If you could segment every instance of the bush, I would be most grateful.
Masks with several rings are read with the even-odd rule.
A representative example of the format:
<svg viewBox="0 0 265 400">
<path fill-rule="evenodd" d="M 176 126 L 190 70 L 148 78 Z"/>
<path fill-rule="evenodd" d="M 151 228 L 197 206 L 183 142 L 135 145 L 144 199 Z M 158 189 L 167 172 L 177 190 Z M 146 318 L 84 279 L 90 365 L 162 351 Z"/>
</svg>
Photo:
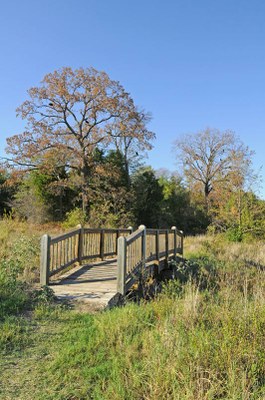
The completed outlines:
<svg viewBox="0 0 265 400">
<path fill-rule="evenodd" d="M 237 227 L 232 227 L 234 228 L 229 228 L 226 233 L 226 235 L 227 239 L 231 242 L 241 242 L 243 238 L 243 234 L 241 228 Z"/>
<path fill-rule="evenodd" d="M 169 265 L 173 269 L 176 282 L 172 285 L 176 287 L 178 293 L 183 290 L 184 286 L 187 282 L 191 282 L 197 286 L 201 290 L 212 290 L 217 288 L 218 284 L 218 273 L 222 266 L 220 261 L 218 262 L 213 258 L 205 256 L 199 257 L 181 261 L 171 261 Z"/>
<path fill-rule="evenodd" d="M 74 208 L 74 209 L 66 213 L 66 218 L 63 224 L 62 224 L 65 229 L 76 227 L 79 224 L 83 225 L 86 221 L 86 214 L 79 208 Z"/>
</svg>

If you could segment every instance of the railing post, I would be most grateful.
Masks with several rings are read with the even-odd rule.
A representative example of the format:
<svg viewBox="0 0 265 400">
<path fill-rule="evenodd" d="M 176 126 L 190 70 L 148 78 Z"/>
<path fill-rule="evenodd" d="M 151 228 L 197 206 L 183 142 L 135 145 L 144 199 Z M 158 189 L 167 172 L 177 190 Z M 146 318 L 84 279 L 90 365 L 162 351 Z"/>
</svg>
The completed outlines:
<svg viewBox="0 0 265 400">
<path fill-rule="evenodd" d="M 168 241 L 169 232 L 167 228 L 166 232 L 165 245 L 165 253 L 166 251 L 165 257 L 166 263 L 168 263 L 169 253 L 169 239 Z"/>
<path fill-rule="evenodd" d="M 41 241 L 41 249 L 40 270 L 40 282 L 41 286 L 44 286 L 49 284 L 49 279 L 50 259 L 50 247 L 51 237 L 46 234 L 42 236 Z"/>
<path fill-rule="evenodd" d="M 118 255 L 118 245 L 119 233 L 119 229 L 117 229 L 116 232 L 116 255 Z"/>
<path fill-rule="evenodd" d="M 144 225 L 140 225 L 138 229 L 142 230 L 141 243 L 141 260 L 142 258 L 141 268 L 139 271 L 139 280 L 138 291 L 141 297 L 142 294 L 143 296 L 144 290 L 144 276 L 146 269 L 146 226 Z"/>
<path fill-rule="evenodd" d="M 155 235 L 155 241 L 156 257 L 156 264 L 154 266 L 154 277 L 157 277 L 159 273 L 160 260 L 159 247 L 159 229 L 157 229 Z"/>
<path fill-rule="evenodd" d="M 83 243 L 84 229 L 81 224 L 77 227 L 79 227 L 79 231 L 78 244 L 78 262 L 80 266 L 82 264 L 83 252 Z"/>
<path fill-rule="evenodd" d="M 180 231 L 181 235 L 181 254 L 183 257 L 184 247 L 184 239 L 183 241 L 184 238 L 183 231 Z"/>
<path fill-rule="evenodd" d="M 100 236 L 100 257 L 102 261 L 104 258 L 104 237 L 105 233 L 104 229 L 101 229 Z"/>
<path fill-rule="evenodd" d="M 126 254 L 127 250 L 126 243 L 126 238 L 122 236 L 118 238 L 118 266 L 117 287 L 117 292 L 121 294 L 121 295 L 125 295 L 126 289 L 126 258 L 127 260 Z"/>
<path fill-rule="evenodd" d="M 138 229 L 141 229 L 143 231 L 142 238 L 142 267 L 145 267 L 146 255 L 146 229 L 145 225 L 140 225 Z"/>
<path fill-rule="evenodd" d="M 131 226 L 130 226 L 127 228 L 130 232 L 131 235 L 133 231 L 133 227 Z"/>
<path fill-rule="evenodd" d="M 158 263 L 159 266 L 160 255 L 159 250 L 159 229 L 157 229 L 156 232 L 156 259 Z"/>
<path fill-rule="evenodd" d="M 172 226 L 171 229 L 172 230 L 174 231 L 174 259 L 176 259 L 176 257 L 177 251 L 176 253 L 177 245 L 177 231 L 176 233 L 177 229 L 176 226 Z"/>
</svg>

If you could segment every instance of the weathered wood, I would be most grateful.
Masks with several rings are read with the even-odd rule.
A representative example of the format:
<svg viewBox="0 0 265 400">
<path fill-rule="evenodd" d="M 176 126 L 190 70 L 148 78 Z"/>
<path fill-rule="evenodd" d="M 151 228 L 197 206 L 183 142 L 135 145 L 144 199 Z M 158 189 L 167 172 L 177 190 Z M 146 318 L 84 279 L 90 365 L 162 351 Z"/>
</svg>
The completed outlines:
<svg viewBox="0 0 265 400">
<path fill-rule="evenodd" d="M 118 255 L 118 292 L 125 295 L 127 280 L 130 276 L 134 276 L 136 280 L 142 272 L 146 273 L 146 265 L 151 262 L 157 265 L 157 270 L 164 263 L 179 254 L 183 254 L 183 232 L 173 226 L 170 230 L 164 229 L 148 229 L 142 224 L 135 232 L 131 232 L 131 227 L 124 229 L 95 229 L 79 227 L 75 230 L 66 234 L 52 238 L 48 235 L 43 236 L 41 247 L 41 267 L 40 276 L 41 284 L 45 285 L 49 283 L 49 276 L 53 275 L 72 265 L 77 261 L 81 264 L 82 260 L 101 258 Z"/>
<path fill-rule="evenodd" d="M 142 236 L 142 231 L 143 230 L 139 229 L 137 230 L 130 235 L 127 239 L 127 243 L 128 245 L 133 242 L 138 238 Z"/>
<path fill-rule="evenodd" d="M 64 264 L 60 267 L 59 267 L 55 270 L 50 271 L 49 273 L 49 277 L 51 277 L 55 275 L 64 270 L 72 265 L 79 260 L 78 259 L 78 258 L 71 260 Z"/>
<path fill-rule="evenodd" d="M 159 265 L 159 259 L 160 255 L 159 248 L 159 228 L 156 232 L 156 259 Z"/>
<path fill-rule="evenodd" d="M 179 231 L 179 232 L 181 236 L 180 235 L 181 239 L 181 251 L 180 253 L 183 257 L 184 247 L 184 236 L 183 231 Z"/>
<path fill-rule="evenodd" d="M 117 292 L 121 294 L 121 295 L 125 295 L 126 277 L 126 263 L 127 259 L 126 254 L 127 253 L 126 238 L 122 236 L 118 239 L 118 265 L 117 286 Z"/>
<path fill-rule="evenodd" d="M 169 234 L 168 230 L 166 230 L 165 235 L 165 252 L 166 262 L 168 262 L 169 256 Z"/>
<path fill-rule="evenodd" d="M 104 246 L 105 236 L 105 232 L 103 228 L 100 233 L 100 256 L 101 260 L 104 260 Z"/>
<path fill-rule="evenodd" d="M 176 226 L 172 226 L 171 229 L 172 230 L 174 231 L 174 259 L 176 259 L 177 249 L 177 230 Z"/>
<path fill-rule="evenodd" d="M 78 234 L 79 233 L 79 229 L 75 229 L 75 230 L 62 235 L 59 235 L 51 238 L 51 244 L 54 244 L 65 240 L 69 238 Z"/>
<path fill-rule="evenodd" d="M 41 241 L 41 251 L 40 272 L 40 282 L 41 286 L 44 286 L 49 284 L 50 254 L 50 249 L 51 237 L 46 234 L 42 236 Z"/>
<path fill-rule="evenodd" d="M 144 268 L 146 260 L 146 229 L 145 225 L 140 225 L 138 229 L 142 231 L 142 251 L 141 249 L 142 253 L 141 255 L 142 261 L 142 267 Z"/>
<path fill-rule="evenodd" d="M 83 244 L 84 236 L 84 230 L 82 226 L 80 225 L 78 240 L 78 261 L 80 266 L 82 263 L 83 252 L 84 242 Z"/>
<path fill-rule="evenodd" d="M 126 229 L 129 231 L 129 234 L 132 234 L 133 230 L 133 228 L 134 227 L 130 226 Z"/>
</svg>

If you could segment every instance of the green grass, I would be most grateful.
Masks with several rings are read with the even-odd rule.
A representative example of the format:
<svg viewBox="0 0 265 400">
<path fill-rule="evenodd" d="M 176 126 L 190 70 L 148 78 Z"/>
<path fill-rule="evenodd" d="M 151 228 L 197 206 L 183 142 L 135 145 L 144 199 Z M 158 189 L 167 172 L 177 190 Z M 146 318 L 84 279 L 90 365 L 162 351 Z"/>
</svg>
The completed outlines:
<svg viewBox="0 0 265 400">
<path fill-rule="evenodd" d="M 173 288 L 155 301 L 140 305 L 129 304 L 125 307 L 94 315 L 76 315 L 66 310 L 50 309 L 48 318 L 39 311 L 31 321 L 31 342 L 21 350 L 21 354 L 15 353 L 9 358 L 10 353 L 6 351 L 7 363 L 3 375 L 2 384 L 6 388 L 2 395 L 9 393 L 10 398 L 25 399 L 29 398 L 44 399 L 262 399 L 265 395 L 265 375 L 264 344 L 265 312 L 264 304 L 260 300 L 252 301 L 246 299 L 244 294 L 222 292 L 212 298 L 210 294 L 199 293 L 198 288 L 188 282 L 181 296 L 175 294 Z M 13 364 L 19 366 L 19 382 L 13 382 Z M 31 382 L 27 384 L 29 368 L 31 376 Z"/>
<path fill-rule="evenodd" d="M 217 237 L 202 237 L 186 240 L 185 248 L 191 259 L 184 268 L 178 266 L 176 272 L 177 280 L 169 282 L 157 298 L 140 304 L 130 303 L 123 307 L 94 314 L 79 314 L 53 302 L 51 293 L 47 291 L 35 292 L 27 291 L 25 302 L 19 301 L 22 288 L 16 277 L 10 281 L 19 288 L 11 303 L 18 304 L 13 309 L 11 305 L 3 310 L 0 334 L 0 398 L 4 400 L 14 399 L 65 400 L 105 399 L 118 400 L 160 399 L 177 400 L 250 400 L 265 399 L 265 281 L 264 277 L 265 253 L 263 244 L 229 244 Z"/>
</svg>

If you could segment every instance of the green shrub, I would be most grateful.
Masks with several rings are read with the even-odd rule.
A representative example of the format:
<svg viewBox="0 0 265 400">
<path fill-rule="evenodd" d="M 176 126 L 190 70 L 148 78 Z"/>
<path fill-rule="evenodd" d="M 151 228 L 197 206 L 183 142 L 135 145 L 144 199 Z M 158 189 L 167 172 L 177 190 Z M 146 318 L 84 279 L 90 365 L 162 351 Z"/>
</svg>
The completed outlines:
<svg viewBox="0 0 265 400">
<path fill-rule="evenodd" d="M 212 289 L 217 289 L 218 285 L 218 272 L 222 267 L 222 262 L 218 261 L 211 257 L 204 256 L 202 257 L 195 257 L 188 260 L 178 261 L 171 261 L 169 265 L 173 270 L 175 280 L 179 283 L 175 283 L 176 287 L 179 287 L 177 291 L 178 292 L 183 289 L 183 285 L 190 281 L 199 287 L 200 290 Z"/>
<path fill-rule="evenodd" d="M 74 208 L 74 209 L 66 213 L 66 218 L 63 224 L 62 224 L 65 229 L 71 228 L 75 227 L 80 224 L 83 225 L 86 221 L 86 214 L 79 208 Z"/>
<path fill-rule="evenodd" d="M 243 234 L 241 229 L 239 227 L 235 227 L 233 228 L 229 228 L 226 232 L 226 236 L 228 240 L 228 241 L 233 242 L 241 242 L 243 238 Z"/>
</svg>

